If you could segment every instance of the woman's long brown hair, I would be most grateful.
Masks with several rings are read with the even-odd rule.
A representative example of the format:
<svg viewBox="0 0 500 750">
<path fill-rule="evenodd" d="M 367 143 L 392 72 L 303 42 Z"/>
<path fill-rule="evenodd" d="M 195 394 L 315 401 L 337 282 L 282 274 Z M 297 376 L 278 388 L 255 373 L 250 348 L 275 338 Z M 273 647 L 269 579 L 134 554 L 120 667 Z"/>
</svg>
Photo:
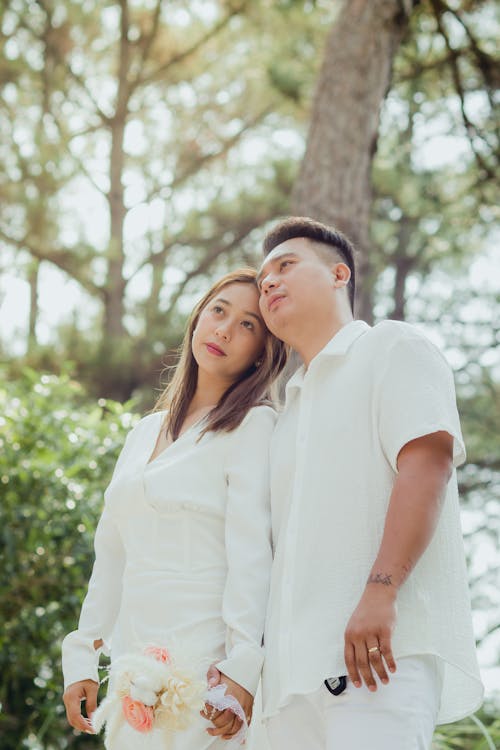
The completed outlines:
<svg viewBox="0 0 500 750">
<path fill-rule="evenodd" d="M 286 364 L 289 349 L 271 334 L 267 332 L 259 366 L 253 364 L 240 378 L 225 391 L 218 403 L 208 414 L 202 434 L 209 431 L 230 431 L 239 426 L 250 409 L 255 405 L 271 403 L 271 386 Z M 189 406 L 196 391 L 198 372 L 198 365 L 193 355 L 191 342 L 200 314 L 205 307 L 225 287 L 233 283 L 251 284 L 256 287 L 256 271 L 249 268 L 243 268 L 227 274 L 215 283 L 197 304 L 191 314 L 180 350 L 180 356 L 171 380 L 158 399 L 153 411 L 168 410 L 164 426 L 173 441 L 177 439 L 188 412 Z"/>
</svg>

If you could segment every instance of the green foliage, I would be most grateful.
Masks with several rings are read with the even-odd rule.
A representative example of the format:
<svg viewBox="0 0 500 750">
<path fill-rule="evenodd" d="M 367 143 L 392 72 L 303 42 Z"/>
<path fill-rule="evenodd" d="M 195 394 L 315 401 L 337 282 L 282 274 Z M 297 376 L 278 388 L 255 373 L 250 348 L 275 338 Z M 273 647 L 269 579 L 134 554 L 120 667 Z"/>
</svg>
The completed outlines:
<svg viewBox="0 0 500 750">
<path fill-rule="evenodd" d="M 75 283 L 76 298 L 85 302 L 74 307 L 73 320 L 63 320 L 70 337 L 63 356 L 84 364 L 76 374 L 94 394 L 126 399 L 157 365 L 159 355 L 179 339 L 180 296 L 189 294 L 222 266 L 235 266 L 251 244 L 253 259 L 259 251 L 251 233 L 287 210 L 292 182 L 282 182 L 295 147 L 288 137 L 294 119 L 303 107 L 302 92 L 311 87 L 318 50 L 318 19 L 331 17 L 331 10 L 316 10 L 308 3 L 286 3 L 277 8 L 267 2 L 211 0 L 205 3 L 89 2 L 72 1 L 64 4 L 11 2 L 0 19 L 0 46 L 8 36 L 0 69 L 0 239 L 3 243 L 2 261 L 36 286 L 30 273 L 32 258 L 40 262 L 42 276 L 48 269 Z M 37 367 L 41 356 L 47 363 L 51 348 L 66 343 L 51 325 L 50 347 L 39 353 L 36 322 L 41 317 L 33 293 L 30 353 L 23 363 Z M 48 367 L 57 372 L 57 353 Z"/>
<path fill-rule="evenodd" d="M 487 705 L 474 716 L 455 723 L 438 727 L 433 738 L 432 750 L 494 750 L 500 746 L 500 720 L 498 716 L 498 706 Z"/>
<path fill-rule="evenodd" d="M 122 405 L 110 401 L 90 402 L 81 387 L 67 377 L 41 376 L 26 370 L 21 378 L 0 388 L 0 519 L 1 549 L 0 608 L 3 620 L 0 629 L 0 730 L 2 750 L 18 750 L 22 747 L 44 748 L 85 747 L 94 742 L 86 738 L 75 738 L 66 723 L 61 698 L 60 642 L 66 633 L 75 628 L 93 557 L 92 541 L 96 522 L 102 506 L 102 496 L 126 432 L 134 420 L 128 404 Z"/>
</svg>

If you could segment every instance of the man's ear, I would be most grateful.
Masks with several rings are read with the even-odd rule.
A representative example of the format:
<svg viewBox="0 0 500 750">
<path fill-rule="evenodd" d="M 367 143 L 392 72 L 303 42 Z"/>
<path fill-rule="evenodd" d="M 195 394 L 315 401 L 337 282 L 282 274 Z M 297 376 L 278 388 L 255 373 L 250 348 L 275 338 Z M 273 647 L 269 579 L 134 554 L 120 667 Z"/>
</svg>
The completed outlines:
<svg viewBox="0 0 500 750">
<path fill-rule="evenodd" d="M 351 276 L 351 272 L 349 268 L 346 263 L 340 262 L 336 262 L 332 267 L 332 274 L 334 278 L 334 284 L 335 288 L 339 288 L 346 287 L 349 282 Z"/>
</svg>

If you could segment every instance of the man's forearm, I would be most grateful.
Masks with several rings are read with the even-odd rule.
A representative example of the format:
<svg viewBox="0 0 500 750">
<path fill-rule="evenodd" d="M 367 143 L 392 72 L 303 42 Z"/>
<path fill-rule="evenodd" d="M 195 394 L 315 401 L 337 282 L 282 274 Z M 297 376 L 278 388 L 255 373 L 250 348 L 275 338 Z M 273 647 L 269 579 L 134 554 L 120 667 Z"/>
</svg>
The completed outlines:
<svg viewBox="0 0 500 750">
<path fill-rule="evenodd" d="M 401 451 L 398 458 L 398 472 L 391 495 L 380 548 L 366 584 L 385 586 L 396 595 L 398 589 L 408 577 L 431 540 L 438 521 L 442 505 L 452 468 L 452 438 L 448 433 L 440 432 L 411 441 Z"/>
</svg>

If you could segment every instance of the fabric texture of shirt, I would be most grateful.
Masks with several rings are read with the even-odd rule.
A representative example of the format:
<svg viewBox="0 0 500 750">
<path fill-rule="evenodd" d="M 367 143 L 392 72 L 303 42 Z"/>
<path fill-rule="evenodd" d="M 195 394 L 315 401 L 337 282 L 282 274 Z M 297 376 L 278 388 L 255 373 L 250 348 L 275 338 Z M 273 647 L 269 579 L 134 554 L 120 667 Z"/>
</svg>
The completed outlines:
<svg viewBox="0 0 500 750">
<path fill-rule="evenodd" d="M 208 664 L 216 662 L 219 669 L 250 692 L 255 693 L 263 662 L 262 638 L 271 564 L 269 489 L 269 443 L 275 420 L 275 411 L 267 406 L 254 407 L 235 431 L 208 433 L 198 439 L 204 422 L 194 425 L 149 463 L 165 413 L 154 413 L 142 419 L 129 434 L 105 494 L 105 506 L 95 534 L 95 562 L 77 629 L 63 640 L 63 669 L 65 686 L 86 678 L 98 681 L 98 655 L 93 641 L 103 639 L 112 659 L 150 645 L 177 647 Z"/>
<path fill-rule="evenodd" d="M 361 596 L 381 542 L 388 505 L 397 469 L 397 455 L 408 441 L 439 431 L 446 431 L 454 438 L 453 459 L 455 468 L 466 459 L 456 405 L 452 372 L 440 352 L 417 330 L 405 323 L 385 321 L 372 328 L 362 321 L 354 321 L 343 327 L 311 362 L 307 370 L 299 368 L 287 385 L 285 409 L 279 418 L 271 444 L 271 500 L 274 561 L 265 634 L 266 660 L 263 676 L 264 714 L 271 717 L 295 695 L 315 692 L 325 678 L 345 674 L 344 631 Z M 421 654 L 434 654 L 443 661 L 443 685 L 438 723 L 453 721 L 474 711 L 481 704 L 483 691 L 476 658 L 459 510 L 456 474 L 453 470 L 437 529 L 431 542 L 397 595 L 398 618 L 392 641 L 395 658 Z"/>
</svg>

